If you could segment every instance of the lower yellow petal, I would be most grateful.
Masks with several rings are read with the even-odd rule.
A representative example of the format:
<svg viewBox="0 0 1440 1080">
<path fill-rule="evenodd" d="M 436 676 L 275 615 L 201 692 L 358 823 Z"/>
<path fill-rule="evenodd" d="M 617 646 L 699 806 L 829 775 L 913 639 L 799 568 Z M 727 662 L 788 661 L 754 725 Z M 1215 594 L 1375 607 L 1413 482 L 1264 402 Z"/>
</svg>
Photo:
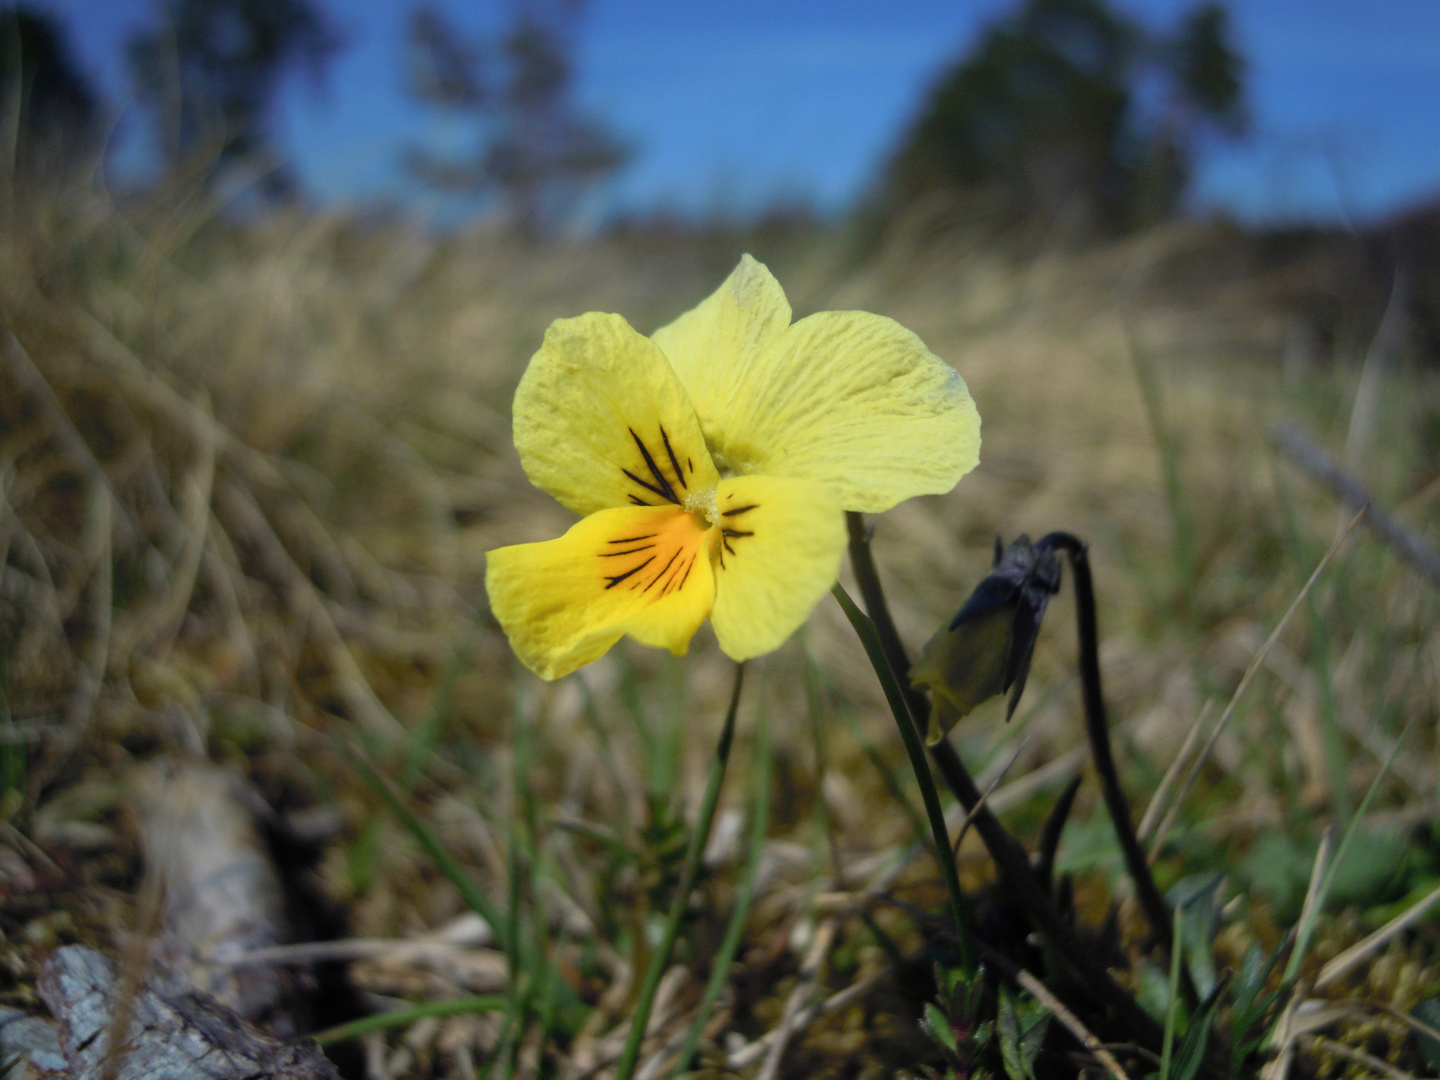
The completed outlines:
<svg viewBox="0 0 1440 1080">
<path fill-rule="evenodd" d="M 714 604 L 715 582 L 708 554 L 709 525 L 687 511 L 667 507 L 606 509 L 585 517 L 557 540 L 499 548 L 487 554 L 486 585 L 492 609 L 523 663 L 542 678 L 556 679 L 598 658 L 627 632 L 644 643 L 681 655 Z"/>
<path fill-rule="evenodd" d="M 716 583 L 712 622 L 723 652 L 740 661 L 775 650 L 796 631 L 836 579 L 846 540 L 844 517 L 839 502 L 828 487 L 810 481 L 766 476 L 726 478 L 718 484 L 716 514 L 720 531 L 713 561 Z"/>
</svg>

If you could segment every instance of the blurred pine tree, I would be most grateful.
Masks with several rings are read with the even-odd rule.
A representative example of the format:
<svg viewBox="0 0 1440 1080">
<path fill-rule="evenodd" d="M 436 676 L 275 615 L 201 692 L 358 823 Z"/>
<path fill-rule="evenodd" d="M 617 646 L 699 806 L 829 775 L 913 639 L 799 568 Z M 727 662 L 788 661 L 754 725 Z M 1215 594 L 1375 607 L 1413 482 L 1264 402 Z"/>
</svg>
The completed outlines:
<svg viewBox="0 0 1440 1080">
<path fill-rule="evenodd" d="M 630 152 L 603 124 L 581 113 L 572 98 L 575 37 L 583 0 L 517 0 L 507 30 L 494 41 L 468 42 L 432 5 L 419 6 L 412 14 L 407 57 L 411 91 L 426 103 L 474 118 L 479 142 L 472 154 L 458 159 L 411 146 L 404 159 L 411 172 L 439 191 L 496 197 L 504 214 L 528 237 L 541 235 L 562 221 L 585 191 L 623 166 Z"/>
<path fill-rule="evenodd" d="M 887 165 L 868 209 L 886 219 L 936 192 L 953 192 L 980 204 L 999 223 L 1039 223 L 1073 237 L 1111 234 L 1152 223 L 1178 211 L 1190 180 L 1197 143 L 1210 132 L 1234 137 L 1244 131 L 1243 61 L 1232 44 L 1227 10 L 1207 2 L 1190 13 L 1172 36 L 1153 34 L 1101 0 L 1026 0 L 1017 12 L 986 31 L 973 51 L 941 76 Z"/>
<path fill-rule="evenodd" d="M 12 165 L 12 176 L 48 176 L 86 158 L 98 142 L 100 110 L 95 93 L 75 65 L 61 26 L 50 16 L 22 6 L 0 9 L 0 120 L 6 163 Z"/>
<path fill-rule="evenodd" d="M 159 25 L 135 36 L 128 44 L 128 56 L 141 100 L 150 108 L 156 122 L 159 154 L 172 174 L 191 167 L 200 169 L 208 181 L 216 181 L 228 167 L 244 163 L 262 167 L 261 194 L 281 198 L 294 194 L 294 178 L 274 157 L 269 128 L 271 108 L 284 77 L 296 67 L 318 80 L 342 42 L 322 10 L 309 0 L 163 0 Z"/>
</svg>

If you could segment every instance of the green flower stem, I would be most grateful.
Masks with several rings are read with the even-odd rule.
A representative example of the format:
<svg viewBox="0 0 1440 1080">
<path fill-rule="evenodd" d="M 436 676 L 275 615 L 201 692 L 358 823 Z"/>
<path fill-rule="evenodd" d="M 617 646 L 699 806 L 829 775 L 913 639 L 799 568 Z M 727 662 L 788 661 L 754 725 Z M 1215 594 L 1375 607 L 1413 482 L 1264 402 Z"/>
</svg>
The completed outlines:
<svg viewBox="0 0 1440 1080">
<path fill-rule="evenodd" d="M 505 1010 L 508 999 L 503 995 L 487 995 L 438 1001 L 372 1015 L 334 1027 L 310 1037 L 323 1046 L 341 1042 L 374 1032 L 407 1025 L 429 1017 L 444 1017 Z"/>
<path fill-rule="evenodd" d="M 753 900 L 759 868 L 763 857 L 769 814 L 771 755 L 768 721 L 762 723 L 753 768 L 753 804 L 751 812 L 751 830 L 745 875 L 722 944 L 714 959 L 710 975 L 700 1004 L 679 1055 L 672 1067 L 671 1078 L 677 1077 L 687 1070 L 713 1008 L 730 976 L 730 967 L 741 941 Z"/>
<path fill-rule="evenodd" d="M 1158 1054 L 1164 1031 L 1115 980 L 1059 914 L 1052 899 L 1035 876 L 1025 852 L 987 806 L 979 806 L 980 792 L 952 744 L 944 739 L 929 749 L 939 770 L 961 804 L 974 816 L 974 825 L 996 865 L 1002 884 L 1042 935 L 1130 1039 Z M 849 550 L 856 579 L 898 679 L 903 682 L 910 663 L 889 613 L 861 514 L 847 512 L 850 535 Z M 926 731 L 929 715 L 929 698 L 914 689 L 906 698 L 917 733 Z M 1207 1058 L 1207 1072 L 1224 1076 L 1223 1065 Z"/>
<path fill-rule="evenodd" d="M 615 1080 L 631 1080 L 636 1066 L 658 987 L 677 937 L 697 875 L 714 816 L 732 743 L 744 672 L 744 663 L 737 665 L 731 699 L 708 778 L 682 870 L 681 880 L 673 898 L 660 944 L 652 955 L 642 986 L 628 1036 L 617 1065 Z"/>
<path fill-rule="evenodd" d="M 929 820 L 936 850 L 935 855 L 945 880 L 960 947 L 963 968 L 969 972 L 974 972 L 973 924 L 965 897 L 961 889 L 942 808 L 918 732 L 911 722 L 901 686 L 885 655 L 874 623 L 854 603 L 838 581 L 832 591 L 862 643 L 879 679 L 907 750 Z"/>
<path fill-rule="evenodd" d="M 911 666 L 901 638 L 890 614 L 871 551 L 868 530 L 862 514 L 847 511 L 846 517 L 849 536 L 849 553 L 853 570 L 866 611 L 875 626 L 884 654 L 900 685 L 907 707 L 923 739 L 928 727 L 930 704 L 925 691 L 911 684 L 906 676 Z M 943 759 L 940 748 L 951 746 L 947 741 L 930 748 L 943 775 L 954 790 L 953 771 Z"/>
</svg>

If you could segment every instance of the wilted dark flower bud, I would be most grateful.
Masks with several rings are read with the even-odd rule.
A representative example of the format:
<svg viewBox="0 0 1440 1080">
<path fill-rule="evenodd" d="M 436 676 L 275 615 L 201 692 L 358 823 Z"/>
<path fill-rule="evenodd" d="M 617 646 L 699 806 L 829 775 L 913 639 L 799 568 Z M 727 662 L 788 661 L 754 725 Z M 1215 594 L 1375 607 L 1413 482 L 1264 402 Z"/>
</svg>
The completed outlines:
<svg viewBox="0 0 1440 1080">
<path fill-rule="evenodd" d="M 926 741 L 933 746 L 963 717 L 988 698 L 1010 690 L 1006 719 L 1011 718 L 1023 691 L 1039 630 L 1050 597 L 1060 589 L 1061 565 L 1058 553 L 1049 547 L 1036 548 L 1024 534 L 1002 550 L 997 537 L 993 571 L 980 583 L 954 618 L 928 641 L 921 658 L 910 670 L 911 683 L 930 688 L 933 707 Z"/>
</svg>

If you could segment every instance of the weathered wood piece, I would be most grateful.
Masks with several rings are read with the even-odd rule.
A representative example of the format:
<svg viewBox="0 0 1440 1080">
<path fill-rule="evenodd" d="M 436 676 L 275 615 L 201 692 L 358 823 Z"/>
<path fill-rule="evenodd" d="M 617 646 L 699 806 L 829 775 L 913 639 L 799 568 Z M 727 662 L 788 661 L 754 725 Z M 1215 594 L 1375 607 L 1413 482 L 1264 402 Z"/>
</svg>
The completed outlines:
<svg viewBox="0 0 1440 1080">
<path fill-rule="evenodd" d="M 53 1015 L 53 1043 L 34 1018 L 0 1026 L 0 1045 L 17 1049 L 27 1067 L 62 1064 L 65 1069 L 15 1074 L 85 1080 L 339 1080 L 335 1069 L 310 1040 L 282 1041 L 261 1034 L 231 1011 L 202 993 L 169 985 L 163 975 L 153 976 L 120 1010 L 122 989 L 111 961 L 97 950 L 74 945 L 60 948 L 42 970 L 38 993 Z M 116 1038 L 117 1013 L 129 1019 L 128 1030 Z M 112 1047 L 118 1048 L 119 1062 L 107 1062 Z M 53 1055 L 57 1045 L 63 1061 Z"/>
<path fill-rule="evenodd" d="M 0 1074 L 8 1080 L 45 1080 L 69 1077 L 68 1065 L 61 1048 L 56 1026 L 53 1022 L 9 1008 L 0 1008 Z"/>
<path fill-rule="evenodd" d="M 237 772 L 202 760 L 184 758 L 159 760 L 137 771 L 131 782 L 132 799 L 140 822 L 147 868 L 163 887 L 164 919 L 159 949 L 193 986 L 275 1036 L 297 1035 L 296 1016 L 305 998 L 294 972 L 267 966 L 234 967 L 232 957 L 290 941 L 282 886 L 251 809 L 261 801 Z"/>
</svg>

